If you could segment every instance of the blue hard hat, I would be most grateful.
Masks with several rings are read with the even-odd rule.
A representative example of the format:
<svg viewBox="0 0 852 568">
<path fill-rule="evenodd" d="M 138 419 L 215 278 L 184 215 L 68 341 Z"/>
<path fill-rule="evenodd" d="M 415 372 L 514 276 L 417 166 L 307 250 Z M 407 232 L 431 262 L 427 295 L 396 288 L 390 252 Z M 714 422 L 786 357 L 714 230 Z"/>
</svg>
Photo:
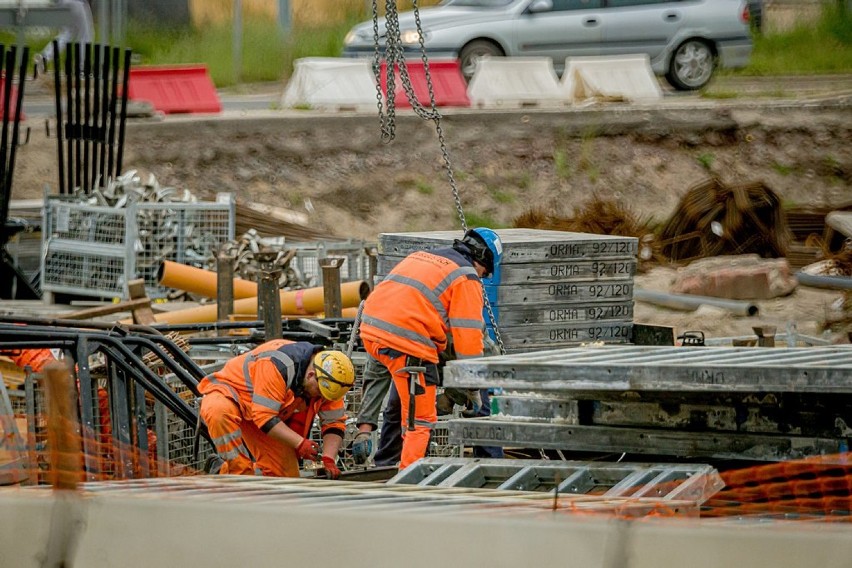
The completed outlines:
<svg viewBox="0 0 852 568">
<path fill-rule="evenodd" d="M 500 262 L 502 255 L 502 243 L 500 238 L 494 230 L 488 228 L 481 227 L 467 230 L 462 241 L 462 242 L 468 245 L 472 252 L 475 261 L 485 267 L 486 271 L 486 276 L 493 274 L 496 265 Z"/>
</svg>

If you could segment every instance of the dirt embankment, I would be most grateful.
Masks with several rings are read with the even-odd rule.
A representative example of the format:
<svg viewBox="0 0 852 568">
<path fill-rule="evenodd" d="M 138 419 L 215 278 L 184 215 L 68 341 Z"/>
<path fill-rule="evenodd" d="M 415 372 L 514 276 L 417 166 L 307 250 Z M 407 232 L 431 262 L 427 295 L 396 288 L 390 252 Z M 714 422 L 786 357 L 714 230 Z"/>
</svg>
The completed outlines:
<svg viewBox="0 0 852 568">
<path fill-rule="evenodd" d="M 685 189 L 709 175 L 720 175 L 728 184 L 762 179 L 789 204 L 835 205 L 852 199 L 852 106 L 845 104 L 807 108 L 788 107 L 692 109 L 506 113 L 460 112 L 445 116 L 444 128 L 468 223 L 507 226 L 530 206 L 565 214 L 593 194 L 625 201 L 636 213 L 662 221 L 670 215 Z M 459 225 L 433 125 L 410 115 L 398 116 L 398 139 L 388 145 L 380 143 L 377 117 L 298 113 L 271 113 L 261 116 L 130 124 L 125 165 L 154 174 L 161 184 L 188 188 L 205 200 L 220 191 L 234 192 L 243 199 L 309 212 L 314 226 L 338 235 L 373 240 L 382 231 L 454 229 Z M 55 142 L 36 130 L 30 143 L 20 151 L 13 198 L 40 197 L 46 183 L 56 188 Z M 813 332 L 836 294 L 798 293 L 782 305 L 765 304 L 763 324 L 800 320 L 800 331 Z M 705 314 L 683 319 L 683 326 L 719 323 L 719 334 L 745 333 L 758 322 Z M 664 289 L 668 273 L 638 284 Z M 637 321 L 654 319 L 653 313 L 637 309 Z M 677 324 L 679 316 L 662 315 L 657 321 Z"/>
</svg>

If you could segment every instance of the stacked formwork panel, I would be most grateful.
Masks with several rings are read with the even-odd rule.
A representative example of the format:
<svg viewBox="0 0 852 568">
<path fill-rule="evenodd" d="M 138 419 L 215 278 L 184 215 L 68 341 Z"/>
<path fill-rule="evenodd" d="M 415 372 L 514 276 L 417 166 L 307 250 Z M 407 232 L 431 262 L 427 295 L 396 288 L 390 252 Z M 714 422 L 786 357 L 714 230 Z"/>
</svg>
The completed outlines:
<svg viewBox="0 0 852 568">
<path fill-rule="evenodd" d="M 458 444 L 655 455 L 759 461 L 775 461 L 834 455 L 845 464 L 852 430 L 852 347 L 840 346 L 790 348 L 617 346 L 606 345 L 449 362 L 445 370 L 444 386 L 468 388 L 500 387 L 534 394 L 505 394 L 492 398 L 492 417 L 481 419 L 450 421 L 450 441 Z"/>
<path fill-rule="evenodd" d="M 496 231 L 502 240 L 503 256 L 493 275 L 483 281 L 507 353 L 532 351 L 577 345 L 584 342 L 627 343 L 631 340 L 633 308 L 633 282 L 637 261 L 638 239 L 627 237 L 529 229 L 502 229 Z M 378 279 L 382 278 L 408 254 L 415 251 L 451 245 L 462 234 L 456 230 L 418 233 L 386 233 L 379 236 Z"/>
</svg>

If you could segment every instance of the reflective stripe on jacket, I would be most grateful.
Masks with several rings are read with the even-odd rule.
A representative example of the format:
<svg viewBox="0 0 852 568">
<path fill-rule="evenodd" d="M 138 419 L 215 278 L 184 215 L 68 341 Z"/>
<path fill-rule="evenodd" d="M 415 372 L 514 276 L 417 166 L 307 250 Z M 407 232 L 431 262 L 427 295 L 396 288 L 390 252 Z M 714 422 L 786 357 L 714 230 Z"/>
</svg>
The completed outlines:
<svg viewBox="0 0 852 568">
<path fill-rule="evenodd" d="M 310 343 L 285 340 L 273 340 L 259 346 L 249 352 L 229 360 L 221 370 L 203 379 L 199 384 L 199 391 L 203 394 L 218 391 L 236 402 L 243 417 L 255 423 L 259 429 L 267 431 L 279 421 L 287 422 L 296 415 L 302 413 L 294 423 L 300 435 L 308 436 L 315 415 L 319 416 L 323 434 L 330 430 L 340 430 L 341 436 L 345 429 L 344 400 L 328 401 L 322 398 L 306 399 L 301 394 L 301 383 L 314 355 L 321 348 Z"/>
<path fill-rule="evenodd" d="M 457 358 L 477 357 L 483 354 L 482 332 L 484 325 L 482 314 L 483 303 L 481 282 L 471 262 L 451 247 L 412 253 L 403 260 L 378 284 L 365 301 L 360 331 L 363 337 L 413 356 L 437 363 L 438 355 L 447 347 L 447 335 L 451 333 Z"/>
</svg>

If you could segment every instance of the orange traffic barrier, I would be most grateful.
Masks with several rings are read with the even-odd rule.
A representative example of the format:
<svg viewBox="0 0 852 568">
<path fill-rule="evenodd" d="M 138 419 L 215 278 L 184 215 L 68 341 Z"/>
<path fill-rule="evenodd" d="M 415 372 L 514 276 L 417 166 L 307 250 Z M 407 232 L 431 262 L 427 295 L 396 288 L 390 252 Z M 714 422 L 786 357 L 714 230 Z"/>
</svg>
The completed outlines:
<svg viewBox="0 0 852 568">
<path fill-rule="evenodd" d="M 205 65 L 177 65 L 173 66 L 156 66 L 134 67 L 129 71 L 128 94 L 131 99 L 149 101 L 155 109 L 166 114 L 183 113 L 220 113 L 222 108 L 217 92 Z"/>
<path fill-rule="evenodd" d="M 280 292 L 281 306 L 281 312 L 282 316 L 315 314 L 324 309 L 324 294 L 322 286 L 301 290 Z M 155 316 L 157 323 L 182 324 L 187 323 L 208 323 L 217 321 L 217 305 L 211 304 L 192 308 L 163 313 Z M 361 301 L 366 298 L 370 290 L 368 283 L 364 281 L 354 281 L 341 284 L 341 298 L 342 308 L 357 308 Z M 258 310 L 258 297 L 235 300 L 233 314 L 256 314 Z M 122 323 L 130 323 L 130 320 L 122 320 Z"/>
<path fill-rule="evenodd" d="M 213 299 L 217 298 L 217 276 L 216 272 L 206 270 L 171 261 L 164 261 L 158 269 L 157 277 L 158 281 L 162 286 L 181 290 Z M 252 298 L 258 296 L 257 284 L 251 281 L 235 278 L 233 282 L 234 299 Z"/>
</svg>

